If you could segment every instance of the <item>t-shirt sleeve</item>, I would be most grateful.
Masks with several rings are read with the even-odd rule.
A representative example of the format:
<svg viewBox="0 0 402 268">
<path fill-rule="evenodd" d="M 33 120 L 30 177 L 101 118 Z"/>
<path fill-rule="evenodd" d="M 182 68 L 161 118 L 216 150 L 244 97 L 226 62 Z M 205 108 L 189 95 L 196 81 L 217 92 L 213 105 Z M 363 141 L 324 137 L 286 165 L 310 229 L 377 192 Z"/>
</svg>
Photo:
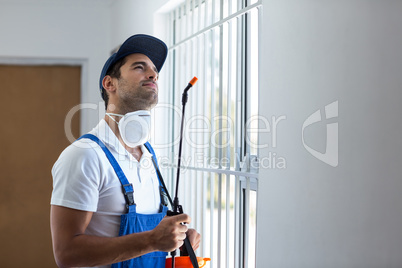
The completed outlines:
<svg viewBox="0 0 402 268">
<path fill-rule="evenodd" d="M 88 146 L 90 142 L 81 140 L 75 142 L 64 150 L 52 168 L 53 184 L 53 190 L 51 200 L 51 204 L 81 210 L 95 212 L 97 208 L 99 196 L 99 189 L 102 173 L 99 158 L 94 146 Z"/>
</svg>

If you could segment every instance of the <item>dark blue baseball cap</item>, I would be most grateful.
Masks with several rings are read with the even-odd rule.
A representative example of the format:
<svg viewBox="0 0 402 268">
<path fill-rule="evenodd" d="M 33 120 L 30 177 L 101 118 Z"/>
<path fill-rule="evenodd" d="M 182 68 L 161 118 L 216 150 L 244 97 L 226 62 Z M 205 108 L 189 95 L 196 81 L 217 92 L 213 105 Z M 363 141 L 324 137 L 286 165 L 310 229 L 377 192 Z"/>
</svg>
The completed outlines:
<svg viewBox="0 0 402 268">
<path fill-rule="evenodd" d="M 166 59 L 168 51 L 166 44 L 162 41 L 152 36 L 143 34 L 138 34 L 130 37 L 122 44 L 117 52 L 110 56 L 103 67 L 100 77 L 99 84 L 101 95 L 104 90 L 102 84 L 103 79 L 106 75 L 110 68 L 112 66 L 119 60 L 131 54 L 140 53 L 145 55 L 153 62 L 159 73 Z"/>
</svg>

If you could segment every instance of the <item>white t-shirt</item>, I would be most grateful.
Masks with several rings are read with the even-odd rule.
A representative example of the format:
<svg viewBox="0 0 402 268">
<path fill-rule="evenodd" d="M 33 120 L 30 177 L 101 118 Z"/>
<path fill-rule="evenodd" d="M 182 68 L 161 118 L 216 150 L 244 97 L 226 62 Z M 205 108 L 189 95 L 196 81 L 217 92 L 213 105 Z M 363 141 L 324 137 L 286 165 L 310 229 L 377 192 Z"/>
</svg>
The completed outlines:
<svg viewBox="0 0 402 268">
<path fill-rule="evenodd" d="M 126 203 L 122 190 L 122 186 L 112 166 L 99 145 L 88 139 L 82 139 L 73 143 L 64 150 L 52 168 L 53 184 L 53 190 L 50 204 L 86 211 L 94 212 L 91 220 L 86 230 L 86 234 L 99 236 L 114 237 L 118 236 L 120 224 L 120 215 L 126 213 Z M 133 186 L 137 212 L 143 214 L 151 214 L 159 212 L 160 205 L 159 182 L 152 162 L 151 155 L 146 148 L 142 145 L 142 156 L 139 163 L 123 146 L 103 119 L 90 133 L 94 134 L 106 145 L 118 162 L 128 180 Z"/>
</svg>

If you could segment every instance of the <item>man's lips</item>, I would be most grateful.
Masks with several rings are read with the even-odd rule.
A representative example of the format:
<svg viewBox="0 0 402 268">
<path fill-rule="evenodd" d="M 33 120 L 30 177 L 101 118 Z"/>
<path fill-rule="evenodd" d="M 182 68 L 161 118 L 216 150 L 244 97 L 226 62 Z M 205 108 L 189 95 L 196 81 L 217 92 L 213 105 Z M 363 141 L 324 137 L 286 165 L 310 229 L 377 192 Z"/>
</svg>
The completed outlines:
<svg viewBox="0 0 402 268">
<path fill-rule="evenodd" d="M 154 88 L 156 90 L 157 89 L 157 85 L 155 83 L 151 82 L 146 82 L 142 84 L 144 85 L 142 86 Z"/>
</svg>

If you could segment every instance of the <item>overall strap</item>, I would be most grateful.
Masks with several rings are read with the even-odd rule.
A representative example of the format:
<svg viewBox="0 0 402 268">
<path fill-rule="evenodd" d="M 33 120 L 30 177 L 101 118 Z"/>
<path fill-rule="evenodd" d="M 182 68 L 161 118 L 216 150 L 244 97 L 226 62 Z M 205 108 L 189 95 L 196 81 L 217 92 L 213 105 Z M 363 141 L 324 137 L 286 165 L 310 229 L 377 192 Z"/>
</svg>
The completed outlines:
<svg viewBox="0 0 402 268">
<path fill-rule="evenodd" d="M 158 166 L 156 155 L 152 147 L 149 143 L 150 142 L 146 142 L 144 145 L 152 155 L 152 160 L 158 176 L 159 181 L 161 185 L 161 190 L 162 188 L 168 198 L 172 208 L 173 208 L 173 203 L 168 191 L 166 187 Z M 185 250 L 184 251 L 182 255 L 183 256 L 189 256 L 191 261 L 194 268 L 199 268 L 197 258 L 188 237 L 186 237 L 184 241 Z M 161 199 L 162 201 L 162 197 L 161 195 Z"/>
<path fill-rule="evenodd" d="M 122 185 L 124 195 L 126 202 L 126 206 L 129 211 L 132 205 L 135 205 L 133 192 L 134 192 L 132 184 L 128 181 L 124 173 L 115 158 L 106 146 L 99 138 L 92 134 L 86 134 L 84 135 L 83 135 L 79 138 L 76 140 L 84 139 L 82 138 L 87 138 L 93 141 L 99 145 L 104 152 L 105 154 L 112 166 Z"/>
<path fill-rule="evenodd" d="M 146 142 L 144 145 L 147 149 L 152 155 L 152 161 L 156 171 L 160 186 L 161 202 L 165 203 L 162 205 L 167 206 L 167 203 L 164 197 L 166 196 L 168 199 L 171 206 L 172 207 L 173 207 L 173 203 L 170 195 L 167 189 L 165 184 L 161 173 L 159 169 L 159 165 L 158 164 L 156 155 L 152 147 L 149 142 Z"/>
</svg>

